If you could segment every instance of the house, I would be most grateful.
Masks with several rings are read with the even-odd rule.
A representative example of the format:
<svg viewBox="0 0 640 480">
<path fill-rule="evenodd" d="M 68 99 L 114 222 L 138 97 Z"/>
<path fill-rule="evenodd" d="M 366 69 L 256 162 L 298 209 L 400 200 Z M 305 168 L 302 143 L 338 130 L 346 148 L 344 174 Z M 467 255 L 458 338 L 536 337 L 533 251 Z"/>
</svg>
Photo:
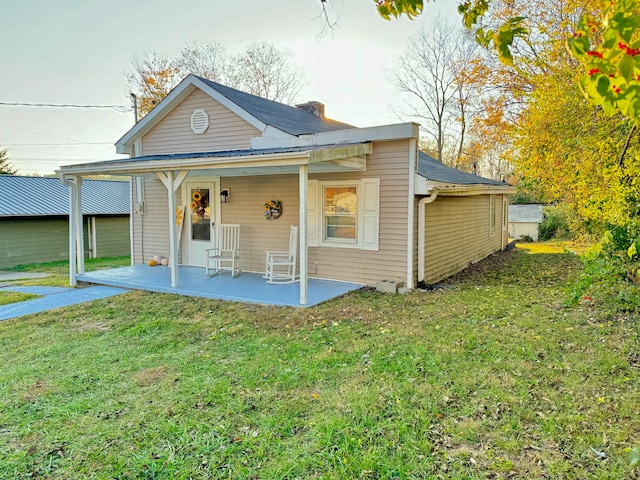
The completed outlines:
<svg viewBox="0 0 640 480">
<path fill-rule="evenodd" d="M 361 128 L 325 118 L 323 104 L 313 101 L 293 107 L 257 97 L 190 74 L 163 100 L 116 143 L 116 152 L 129 154 L 131 158 L 61 167 L 60 176 L 75 189 L 83 176 L 101 174 L 130 175 L 135 213 L 132 218 L 132 263 L 141 265 L 157 254 L 169 257 L 172 287 L 179 286 L 178 265 L 205 267 L 205 250 L 213 245 L 215 224 L 240 224 L 240 269 L 245 272 L 265 272 L 265 250 L 282 250 L 287 244 L 291 224 L 299 227 L 300 305 L 306 305 L 309 277 L 371 285 L 383 280 L 401 282 L 411 289 L 421 282 L 434 283 L 507 246 L 508 196 L 515 190 L 507 184 L 449 168 L 418 150 L 419 131 L 417 123 L 407 123 Z M 283 209 L 278 219 L 265 219 L 265 203 L 276 200 Z"/>
<path fill-rule="evenodd" d="M 539 204 L 515 204 L 509 206 L 508 229 L 510 237 L 517 240 L 527 237 L 534 241 L 538 241 L 538 229 L 543 220 L 543 206 Z"/>
<path fill-rule="evenodd" d="M 36 177 L 0 175 L 0 269 L 21 264 L 69 259 L 69 188 L 61 183 L 58 177 Z M 82 187 L 83 207 L 83 242 L 87 258 L 126 255 L 130 254 L 129 216 L 129 181 L 85 180 Z"/>
</svg>

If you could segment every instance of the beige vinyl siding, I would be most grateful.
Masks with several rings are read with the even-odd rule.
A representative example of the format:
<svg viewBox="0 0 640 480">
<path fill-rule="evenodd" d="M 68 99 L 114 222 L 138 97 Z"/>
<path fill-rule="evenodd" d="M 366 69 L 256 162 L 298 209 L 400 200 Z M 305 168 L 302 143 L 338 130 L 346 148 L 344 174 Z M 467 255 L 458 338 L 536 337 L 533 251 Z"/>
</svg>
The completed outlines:
<svg viewBox="0 0 640 480">
<path fill-rule="evenodd" d="M 170 248 L 169 243 L 168 212 L 167 190 L 159 179 L 144 178 L 144 193 L 145 215 L 134 214 L 134 245 L 133 260 L 134 264 L 145 263 L 155 255 L 168 256 Z M 134 182 L 134 205 L 139 201 Z"/>
<path fill-rule="evenodd" d="M 373 285 L 380 280 L 406 280 L 407 264 L 407 244 L 409 161 L 409 140 L 373 143 L 373 153 L 367 157 L 367 168 L 365 172 L 360 172 L 333 174 L 325 174 L 311 177 L 321 181 L 346 180 L 361 178 L 380 178 L 379 251 L 365 251 L 354 249 L 331 247 L 319 247 L 309 248 L 309 271 L 317 277 L 348 281 L 353 281 Z"/>
<path fill-rule="evenodd" d="M 358 282 L 372 285 L 382 279 L 406 280 L 408 168 L 409 142 L 403 141 L 374 143 L 372 154 L 368 156 L 366 172 L 357 172 L 311 175 L 310 178 L 324 181 L 357 180 L 364 178 L 380 178 L 380 234 L 379 251 L 366 251 L 355 248 L 329 247 L 309 247 L 309 275 L 315 277 Z M 229 188 L 231 192 L 230 203 L 222 205 L 222 223 L 241 223 L 241 249 L 240 265 L 242 270 L 264 272 L 265 250 L 282 250 L 287 248 L 290 225 L 299 225 L 298 175 L 268 175 L 259 177 L 221 178 L 221 188 Z M 277 220 L 265 220 L 262 205 L 269 199 L 280 200 L 283 206 L 283 215 Z"/>
<path fill-rule="evenodd" d="M 197 152 L 219 151 L 250 148 L 250 138 L 262 135 L 260 131 L 248 123 L 239 116 L 197 88 L 147 133 L 142 138 L 142 155 Z M 197 108 L 202 108 L 208 113 L 210 125 L 205 134 L 197 135 L 192 131 L 190 120 L 192 114 Z"/>
<path fill-rule="evenodd" d="M 432 203 L 426 205 L 425 214 L 425 283 L 434 283 L 455 273 L 499 250 L 504 247 L 504 234 L 502 226 L 503 210 L 502 195 L 496 195 L 495 235 L 490 236 L 490 195 L 454 197 L 439 197 Z"/>
<path fill-rule="evenodd" d="M 111 216 L 107 217 L 96 217 L 96 249 L 98 257 L 130 255 L 130 249 L 129 222 L 129 217 L 117 216 Z"/>
<path fill-rule="evenodd" d="M 265 250 L 288 250 L 289 226 L 299 224 L 299 210 L 298 175 L 267 175 L 258 177 L 229 177 L 221 179 L 221 189 L 229 188 L 231 193 L 229 203 L 221 205 L 221 223 L 240 223 L 240 269 L 246 271 L 263 272 L 265 267 Z M 276 220 L 267 220 L 264 215 L 264 203 L 270 199 L 281 200 L 283 208 L 282 215 Z"/>
</svg>

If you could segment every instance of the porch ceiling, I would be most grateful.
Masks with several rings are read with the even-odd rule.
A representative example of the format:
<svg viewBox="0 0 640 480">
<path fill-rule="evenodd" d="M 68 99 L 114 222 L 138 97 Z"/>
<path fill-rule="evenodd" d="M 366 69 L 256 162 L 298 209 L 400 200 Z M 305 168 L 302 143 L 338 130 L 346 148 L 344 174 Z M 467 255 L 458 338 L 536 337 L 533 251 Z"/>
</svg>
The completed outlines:
<svg viewBox="0 0 640 480">
<path fill-rule="evenodd" d="M 308 165 L 310 173 L 340 172 L 347 171 L 360 171 L 366 169 L 366 155 L 372 153 L 371 143 L 357 143 L 359 144 L 295 147 L 276 149 L 226 151 L 222 152 L 199 152 L 179 154 L 154 155 L 118 160 L 62 166 L 58 172 L 63 175 L 89 175 L 108 174 L 141 176 L 154 174 L 161 171 L 190 171 L 192 176 L 204 175 L 233 176 L 284 174 L 297 174 L 300 165 Z"/>
</svg>

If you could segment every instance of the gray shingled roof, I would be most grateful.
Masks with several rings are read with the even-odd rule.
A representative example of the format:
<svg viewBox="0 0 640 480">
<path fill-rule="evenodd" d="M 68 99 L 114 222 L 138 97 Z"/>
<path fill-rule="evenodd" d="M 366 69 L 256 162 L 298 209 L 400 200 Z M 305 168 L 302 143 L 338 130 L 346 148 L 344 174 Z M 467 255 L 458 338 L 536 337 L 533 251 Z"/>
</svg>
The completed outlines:
<svg viewBox="0 0 640 480">
<path fill-rule="evenodd" d="M 483 185 L 506 186 L 506 183 L 482 177 L 446 166 L 424 152 L 420 152 L 418 160 L 418 173 L 429 180 L 460 185 L 473 185 L 478 184 Z"/>
<path fill-rule="evenodd" d="M 31 177 L 4 175 L 0 175 L 0 217 L 15 216 L 32 216 L 69 215 L 69 188 L 56 177 Z M 82 200 L 83 214 L 90 215 L 116 215 L 129 214 L 130 210 L 129 201 L 129 182 L 125 181 L 95 180 L 84 179 L 82 187 Z"/>
<path fill-rule="evenodd" d="M 253 95 L 237 90 L 201 77 L 196 77 L 262 122 L 292 135 L 299 135 L 317 133 L 338 130 L 355 127 L 348 124 L 332 120 L 321 118 L 314 114 L 301 109 Z"/>
</svg>

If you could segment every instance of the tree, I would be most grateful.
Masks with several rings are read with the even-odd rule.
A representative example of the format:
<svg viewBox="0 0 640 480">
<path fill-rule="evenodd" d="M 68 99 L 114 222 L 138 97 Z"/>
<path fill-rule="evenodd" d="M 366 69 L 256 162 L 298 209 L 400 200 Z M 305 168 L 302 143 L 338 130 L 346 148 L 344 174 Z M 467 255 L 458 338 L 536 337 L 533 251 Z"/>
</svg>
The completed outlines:
<svg viewBox="0 0 640 480">
<path fill-rule="evenodd" d="M 583 93 L 590 102 L 601 107 L 607 115 L 621 114 L 630 119 L 636 125 L 640 124 L 640 3 L 635 0 L 601 2 L 602 7 L 596 14 L 589 12 L 582 15 L 573 35 L 568 42 L 571 53 L 578 59 L 585 69 L 580 79 L 580 85 Z"/>
<path fill-rule="evenodd" d="M 182 49 L 176 61 L 176 66 L 180 72 L 188 72 L 219 83 L 228 84 L 229 61 L 226 57 L 224 46 L 221 43 L 215 42 L 203 45 L 194 43 Z"/>
<path fill-rule="evenodd" d="M 138 99 L 138 109 L 140 116 L 144 116 L 158 103 L 188 74 L 194 74 L 258 96 L 285 103 L 291 103 L 302 87 L 301 74 L 291 65 L 287 52 L 266 44 L 255 44 L 248 46 L 242 54 L 232 57 L 226 55 L 223 45 L 218 42 L 204 45 L 193 44 L 186 47 L 174 58 L 155 52 L 146 52 L 140 57 L 134 57 L 132 64 L 133 70 L 125 75 L 126 82 L 130 92 L 134 93 Z"/>
<path fill-rule="evenodd" d="M 456 167 L 462 162 L 466 139 L 468 124 L 474 113 L 477 102 L 482 90 L 479 79 L 484 76 L 478 73 L 482 66 L 477 57 L 477 45 L 468 38 L 463 31 L 456 28 L 441 19 L 437 19 L 430 33 L 422 32 L 412 39 L 406 52 L 401 58 L 399 66 L 393 76 L 393 82 L 399 91 L 407 94 L 410 99 L 406 107 L 399 110 L 400 116 L 416 118 L 420 121 L 422 130 L 434 141 L 434 156 L 440 161 Z"/>
<path fill-rule="evenodd" d="M 129 91 L 136 95 L 138 104 L 138 116 L 142 117 L 150 111 L 176 86 L 180 79 L 180 70 L 175 61 L 165 55 L 153 51 L 146 52 L 141 56 L 135 56 L 132 61 L 133 71 L 125 75 L 126 80 L 129 87 Z"/>
<path fill-rule="evenodd" d="M 521 25 L 525 17 L 517 16 L 512 16 L 491 28 L 482 25 L 483 20 L 493 2 L 489 0 L 462 0 L 458 6 L 458 12 L 462 15 L 464 25 L 470 30 L 475 28 L 476 39 L 478 43 L 486 47 L 493 47 L 501 61 L 506 64 L 513 64 L 513 59 L 511 51 L 511 46 L 516 39 L 526 37 L 527 29 Z M 377 0 L 376 5 L 379 15 L 387 21 L 405 15 L 411 19 L 422 13 L 424 4 L 423 0 Z"/>
<path fill-rule="evenodd" d="M 12 167 L 12 166 L 9 162 L 7 149 L 0 149 L 0 174 L 13 175 L 18 173 L 16 169 Z"/>
<path fill-rule="evenodd" d="M 302 88 L 301 74 L 290 65 L 289 58 L 286 52 L 266 43 L 248 45 L 244 53 L 234 58 L 231 63 L 234 67 L 233 73 L 230 79 L 231 86 L 258 96 L 283 103 L 291 104 Z"/>
</svg>

